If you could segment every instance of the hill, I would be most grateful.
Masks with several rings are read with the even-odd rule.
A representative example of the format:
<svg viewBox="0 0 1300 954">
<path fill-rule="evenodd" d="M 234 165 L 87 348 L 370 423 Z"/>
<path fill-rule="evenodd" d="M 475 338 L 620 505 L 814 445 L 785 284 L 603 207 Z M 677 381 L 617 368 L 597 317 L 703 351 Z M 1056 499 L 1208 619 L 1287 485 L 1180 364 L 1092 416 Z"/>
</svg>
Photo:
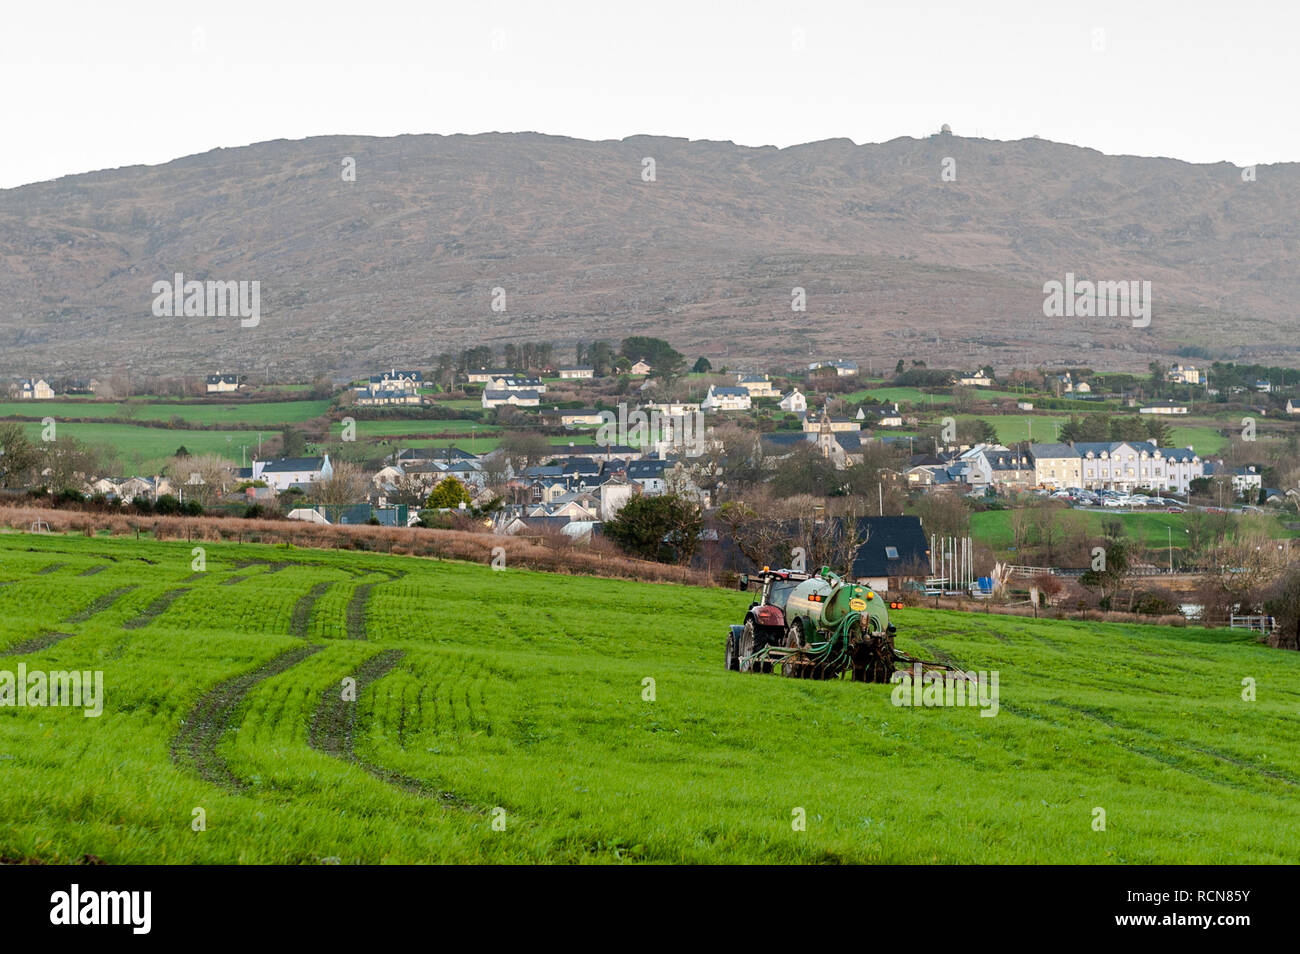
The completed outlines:
<svg viewBox="0 0 1300 954">
<path fill-rule="evenodd" d="M 887 686 L 805 682 L 722 670 L 724 627 L 741 616 L 749 598 L 740 592 L 561 576 L 457 563 L 253 545 L 207 544 L 202 568 L 188 543 L 7 533 L 0 536 L 0 670 L 103 670 L 105 703 L 98 719 L 71 708 L 0 708 L 0 857 L 61 862 L 91 854 L 110 862 L 402 862 L 459 861 L 1295 863 L 1300 842 L 1300 745 L 1293 730 L 1300 656 L 1266 649 L 1235 632 L 1042 621 L 918 610 L 899 612 L 900 648 L 1000 672 L 1000 710 L 895 708 Z M 1246 676 L 1256 680 L 1258 702 L 1241 700 Z M 1093 831 L 1094 809 L 1106 810 L 1106 831 Z M 806 832 L 791 827 L 798 809 L 806 813 Z M 356 703 L 344 699 L 348 679 L 355 679 Z"/>
<path fill-rule="evenodd" d="M 207 373 L 217 370 L 274 375 L 355 374 L 395 365 L 427 365 L 436 353 L 484 343 L 548 339 L 566 349 L 576 340 L 644 334 L 668 337 L 680 350 L 734 366 L 796 363 L 810 355 L 853 357 L 880 370 L 904 355 L 947 366 L 1055 363 L 1140 371 L 1152 357 L 1183 353 L 1297 365 L 1293 302 L 1300 296 L 1300 165 L 1261 166 L 1249 183 L 1236 167 L 1122 156 L 1034 139 L 1005 143 L 947 135 L 863 145 L 836 139 L 781 149 L 659 137 L 593 142 L 519 132 L 468 136 L 322 137 L 217 150 L 157 166 L 105 170 L 0 192 L 0 374 Z M 1149 328 L 1134 328 L 1128 319 L 1045 319 L 1043 285 L 1068 273 L 1100 280 L 1151 280 L 1155 311 Z M 260 281 L 261 323 L 244 329 L 236 318 L 154 318 L 152 284 L 178 273 L 190 280 Z M 807 290 L 808 312 L 790 311 L 795 286 Z M 505 313 L 491 310 L 494 288 L 505 289 Z M 941 180 L 945 159 L 955 160 L 955 181 Z M 655 159 L 654 181 L 643 181 L 643 159 Z M 355 159 L 355 182 L 342 178 L 346 158 Z"/>
</svg>

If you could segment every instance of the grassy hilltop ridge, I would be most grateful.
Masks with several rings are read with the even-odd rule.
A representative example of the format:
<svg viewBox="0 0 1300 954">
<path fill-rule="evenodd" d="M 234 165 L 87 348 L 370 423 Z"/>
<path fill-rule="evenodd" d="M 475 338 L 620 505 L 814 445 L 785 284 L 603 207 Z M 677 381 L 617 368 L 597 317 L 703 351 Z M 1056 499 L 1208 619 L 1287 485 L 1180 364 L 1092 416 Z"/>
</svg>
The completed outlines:
<svg viewBox="0 0 1300 954">
<path fill-rule="evenodd" d="M 750 596 L 732 591 L 557 575 L 450 562 L 260 545 L 206 544 L 206 570 L 195 572 L 190 543 L 3 533 L 0 537 L 0 670 L 103 670 L 106 702 L 99 719 L 74 709 L 0 707 L 0 856 L 65 862 L 89 853 L 110 862 L 416 862 L 433 861 L 1294 863 L 1300 860 L 1299 656 L 1262 647 L 1240 632 L 1036 620 L 912 609 L 897 612 L 900 650 L 1000 673 L 1000 710 L 992 719 L 973 709 L 895 708 L 889 687 L 809 682 L 723 671 L 725 625 L 740 621 Z M 1258 701 L 1242 701 L 1242 679 L 1255 679 Z M 356 679 L 357 702 L 340 698 L 347 678 Z M 1095 808 L 1105 809 L 1106 831 L 1093 831 Z M 791 829 L 796 809 L 806 812 L 807 831 Z M 191 830 L 200 807 L 207 830 Z"/>
</svg>

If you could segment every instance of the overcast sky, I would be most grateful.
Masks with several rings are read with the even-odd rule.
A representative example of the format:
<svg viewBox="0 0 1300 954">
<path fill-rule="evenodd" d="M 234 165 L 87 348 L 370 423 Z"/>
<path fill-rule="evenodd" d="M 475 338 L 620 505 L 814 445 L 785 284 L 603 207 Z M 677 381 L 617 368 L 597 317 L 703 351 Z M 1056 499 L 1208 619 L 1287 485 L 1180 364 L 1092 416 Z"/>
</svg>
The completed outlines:
<svg viewBox="0 0 1300 954">
<path fill-rule="evenodd" d="M 1117 153 L 1251 164 L 1300 160 L 1300 128 L 1295 108 L 1300 4 L 1279 0 L 1260 3 L 1014 0 L 965 2 L 788 0 L 599 2 L 468 0 L 279 2 L 275 0 L 64 2 L 7 4 L 0 27 L 0 187 L 274 139 L 341 133 L 380 135 L 531 130 L 598 140 L 645 133 L 783 146 L 837 136 L 863 142 L 930 134 L 946 121 L 957 134 L 1010 140 L 1034 135 Z"/>
</svg>

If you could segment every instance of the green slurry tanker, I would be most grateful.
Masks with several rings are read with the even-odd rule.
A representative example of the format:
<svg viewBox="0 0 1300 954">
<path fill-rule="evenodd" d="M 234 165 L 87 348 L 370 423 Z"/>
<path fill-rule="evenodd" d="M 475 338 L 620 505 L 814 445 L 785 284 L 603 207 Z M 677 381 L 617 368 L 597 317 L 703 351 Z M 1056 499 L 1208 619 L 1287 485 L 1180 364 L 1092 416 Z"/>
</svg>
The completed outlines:
<svg viewBox="0 0 1300 954">
<path fill-rule="evenodd" d="M 926 668 L 949 669 L 941 664 L 919 661 L 896 651 L 894 644 L 895 627 L 890 621 L 889 610 L 901 608 L 901 603 L 890 604 L 868 586 L 843 579 L 825 566 L 814 574 L 764 567 L 762 573 L 741 576 L 740 590 L 748 590 L 751 583 L 759 583 L 760 597 L 749 607 L 744 625 L 731 625 L 726 644 L 726 668 L 743 672 L 776 672 L 792 678 L 826 679 L 850 673 L 853 681 L 888 683 L 900 664 L 910 666 L 918 663 Z"/>
</svg>

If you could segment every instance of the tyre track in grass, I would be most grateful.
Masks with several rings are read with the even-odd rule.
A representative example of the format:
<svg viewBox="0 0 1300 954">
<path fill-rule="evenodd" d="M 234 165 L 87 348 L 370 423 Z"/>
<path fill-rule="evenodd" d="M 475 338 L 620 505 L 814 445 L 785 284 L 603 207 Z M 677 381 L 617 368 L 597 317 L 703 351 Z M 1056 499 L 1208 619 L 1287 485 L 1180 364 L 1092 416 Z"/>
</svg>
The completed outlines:
<svg viewBox="0 0 1300 954">
<path fill-rule="evenodd" d="M 96 598 L 87 607 L 64 620 L 65 623 L 83 623 L 99 613 L 109 608 L 123 596 L 137 589 L 138 585 L 127 585 L 108 592 Z"/>
<path fill-rule="evenodd" d="M 303 639 L 307 638 L 313 609 L 321 596 L 333 586 L 333 581 L 323 581 L 312 586 L 308 593 L 299 599 L 292 610 L 290 625 L 290 634 L 295 637 Z"/>
<path fill-rule="evenodd" d="M 1152 744 L 1188 749 L 1241 770 L 1292 786 L 1300 785 L 1300 777 L 1283 770 L 1272 770 L 1255 765 L 1236 756 L 1186 740 L 1182 740 L 1160 735 L 1144 727 L 1121 722 L 1101 710 L 1057 700 L 1047 700 L 1047 704 L 1059 707 L 1102 724 L 1116 731 L 1142 736 Z M 1205 775 L 1174 755 L 1130 743 L 1120 742 L 1122 746 L 1193 774 Z M 1213 779 L 1227 785 L 1233 785 L 1232 781 L 1217 778 Z"/>
<path fill-rule="evenodd" d="M 367 638 L 365 618 L 366 609 L 371 591 L 376 584 L 372 583 L 365 583 L 356 585 L 346 611 L 346 626 L 349 639 L 365 640 Z"/>
<path fill-rule="evenodd" d="M 147 625 L 169 608 L 174 601 L 190 591 L 190 587 L 178 587 L 165 592 L 157 598 L 136 616 L 122 623 L 122 629 L 138 629 Z"/>
<path fill-rule="evenodd" d="M 405 657 L 405 651 L 393 649 L 380 652 L 363 663 L 351 674 L 356 684 L 356 701 L 345 701 L 337 684 L 325 689 L 309 729 L 308 745 L 317 751 L 356 765 L 384 783 L 415 795 L 435 800 L 448 807 L 481 814 L 483 810 L 476 807 L 457 794 L 441 790 L 430 784 L 360 758 L 355 752 L 356 715 L 361 693 L 371 684 L 390 672 Z"/>
<path fill-rule="evenodd" d="M 397 571 L 383 570 L 389 579 L 374 582 L 358 584 L 354 589 L 346 611 L 346 626 L 349 639 L 367 640 L 366 620 L 365 616 L 368 603 L 373 588 L 383 582 L 397 581 L 406 575 L 406 571 Z"/>
<path fill-rule="evenodd" d="M 74 635 L 70 633 L 50 631 L 19 643 L 0 652 L 0 657 L 23 655 L 40 651 Z"/>
<path fill-rule="evenodd" d="M 103 564 L 99 564 L 90 567 L 77 575 L 80 577 L 90 577 L 108 568 Z"/>
<path fill-rule="evenodd" d="M 248 784 L 233 773 L 224 759 L 217 754 L 217 746 L 230 727 L 249 692 L 260 683 L 289 669 L 322 649 L 318 644 L 291 649 L 250 671 L 233 677 L 205 693 L 187 714 L 171 745 L 172 762 L 180 767 L 193 769 L 204 780 L 234 793 L 247 789 Z"/>
</svg>

